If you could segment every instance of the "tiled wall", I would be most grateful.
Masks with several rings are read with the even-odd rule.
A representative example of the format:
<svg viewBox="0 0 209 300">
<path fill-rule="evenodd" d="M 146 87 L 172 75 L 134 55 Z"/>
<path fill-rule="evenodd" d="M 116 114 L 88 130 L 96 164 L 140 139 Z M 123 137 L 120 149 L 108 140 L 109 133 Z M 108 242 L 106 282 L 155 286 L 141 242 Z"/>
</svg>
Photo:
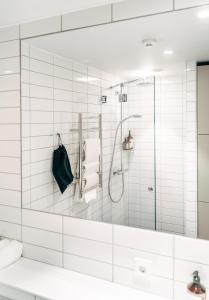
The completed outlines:
<svg viewBox="0 0 209 300">
<path fill-rule="evenodd" d="M 192 280 L 192 272 L 197 269 L 200 271 L 203 284 L 209 289 L 209 263 L 208 259 L 209 243 L 208 241 L 199 240 L 146 230 L 102 223 L 36 212 L 23 209 L 23 219 L 22 217 L 23 229 L 24 256 L 29 258 L 93 276 L 162 296 L 178 300 L 186 296 L 186 284 Z M 141 265 L 144 266 L 144 262 L 148 261 L 147 275 L 136 274 L 134 270 L 134 264 L 136 259 L 143 259 Z"/>
<path fill-rule="evenodd" d="M 107 180 L 110 163 L 113 133 L 120 116 L 120 104 L 114 90 L 106 89 L 117 81 L 114 77 L 92 67 L 48 52 L 23 42 L 21 55 L 22 107 L 22 158 L 23 182 L 22 191 L 23 207 L 43 211 L 79 217 L 86 219 L 101 221 L 105 220 L 111 222 L 113 217 L 114 222 L 124 224 L 124 215 L 123 202 L 113 208 L 107 196 Z M 62 141 L 68 152 L 74 176 L 76 174 L 79 155 L 79 131 L 70 131 L 79 129 L 79 113 L 83 114 L 83 138 L 99 137 L 99 130 L 93 133 L 91 128 L 99 128 L 99 114 L 103 113 L 102 137 L 103 148 L 102 152 L 103 176 L 104 185 L 103 189 L 97 189 L 97 200 L 86 204 L 84 200 L 81 201 L 74 185 L 61 194 L 51 172 L 52 154 L 58 143 L 57 132 L 61 134 Z M 113 183 L 114 187 L 118 185 L 116 197 L 120 190 L 119 179 L 117 175 Z M 103 94 L 108 96 L 107 104 L 102 104 L 100 100 Z M 119 148 L 116 153 L 115 160 L 119 164 L 120 153 Z"/>
<path fill-rule="evenodd" d="M 12 238 L 21 239 L 21 187 L 21 154 L 20 131 L 20 71 L 19 28 L 18 26 L 14 26 L 6 29 L 0 29 L 0 234 Z"/>
<path fill-rule="evenodd" d="M 186 68 L 185 82 L 184 97 L 185 100 L 184 105 L 184 126 L 183 130 L 184 138 L 184 215 L 184 221 L 185 235 L 192 237 L 197 237 L 197 229 L 198 225 L 197 214 L 197 97 L 196 88 L 197 84 L 196 71 L 196 63 L 193 61 L 188 61 Z"/>
<path fill-rule="evenodd" d="M 155 229 L 155 176 L 156 178 L 156 222 L 157 230 L 161 231 L 181 234 L 193 237 L 197 237 L 197 190 L 196 157 L 197 153 L 196 132 L 196 69 L 195 62 L 188 62 L 185 68 L 185 75 L 165 76 L 158 76 L 155 80 L 155 90 L 153 80 L 149 77 L 147 85 L 134 85 L 128 87 L 128 101 L 125 114 L 130 115 L 136 113 L 141 114 L 142 118 L 137 122 L 132 119 L 128 122 L 127 128 L 131 129 L 135 145 L 135 151 L 128 153 L 129 162 L 128 185 L 128 224 L 137 227 L 143 228 Z M 148 190 L 152 187 L 153 191 Z"/>
<path fill-rule="evenodd" d="M 143 284 L 143 288 L 149 291 L 167 296 L 172 298 L 175 289 L 175 299 L 181 299 L 186 296 L 185 286 L 191 279 L 191 273 L 196 269 L 200 270 L 203 283 L 209 289 L 209 263 L 208 258 L 209 242 L 143 230 L 74 219 L 42 213 L 20 210 L 21 192 L 20 159 L 20 89 L 19 68 L 18 64 L 11 63 L 15 74 L 4 74 L 1 70 L 0 81 L 0 103 L 2 114 L 0 129 L 0 155 L 7 164 L 1 164 L 0 205 L 0 235 L 21 240 L 21 228 L 25 245 L 24 256 L 83 272 L 87 272 L 94 276 L 116 281 L 120 283 L 142 288 L 142 280 L 133 278 L 133 257 L 143 256 L 154 261 L 153 268 L 149 283 Z M 160 9 L 150 11 L 153 1 L 136 1 L 130 0 L 128 5 L 129 11 L 125 8 L 122 15 L 120 15 L 120 6 L 117 14 L 119 19 L 135 16 L 135 10 L 138 16 L 158 12 L 200 5 L 209 4 L 207 0 L 161 1 Z M 0 70 L 9 68 L 11 61 L 19 60 L 19 25 L 4 29 L 0 29 Z M 74 24 L 67 24 L 61 29 L 61 23 L 53 18 L 44 21 L 21 25 L 21 36 L 29 37 L 50 32 L 59 31 L 81 26 L 79 13 Z M 85 11 L 82 21 L 82 26 L 111 21 L 111 11 L 105 10 L 107 18 L 95 19 L 97 14 L 90 10 Z M 71 241 L 72 249 L 69 245 L 67 236 L 74 237 Z M 194 105 L 188 101 L 188 111 Z M 86 249 L 85 253 L 80 250 L 85 245 Z M 146 5 L 148 5 L 147 11 L 143 12 Z M 70 19 L 72 14 L 64 16 Z M 117 4 L 112 7 L 117 11 Z M 23 215 L 23 220 L 21 223 L 21 211 Z M 111 256 L 110 247 L 114 250 Z M 134 8 L 134 14 L 129 12 Z M 29 29 L 24 33 L 23 28 Z M 117 19 L 113 15 L 113 21 Z M 11 158 L 13 164 L 9 163 Z M 66 254 L 62 251 L 64 249 Z"/>
<path fill-rule="evenodd" d="M 130 85 L 127 90 L 128 94 L 127 115 L 138 114 L 142 116 L 140 119 L 130 119 L 128 122 L 127 128 L 131 130 L 131 133 L 134 138 L 134 151 L 128 153 L 129 162 L 128 183 L 128 224 L 131 226 L 150 229 L 155 229 L 155 141 L 154 137 L 155 131 L 154 127 L 155 109 L 155 93 L 154 78 L 147 78 L 148 85 Z M 150 188 L 154 189 L 151 191 L 148 189 Z"/>
</svg>

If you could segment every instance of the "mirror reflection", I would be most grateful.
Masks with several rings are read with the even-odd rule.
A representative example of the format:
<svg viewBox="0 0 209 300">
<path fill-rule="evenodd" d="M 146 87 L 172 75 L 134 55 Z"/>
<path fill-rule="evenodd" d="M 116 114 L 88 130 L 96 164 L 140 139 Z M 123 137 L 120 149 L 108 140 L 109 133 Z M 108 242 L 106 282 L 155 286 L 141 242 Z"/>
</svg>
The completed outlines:
<svg viewBox="0 0 209 300">
<path fill-rule="evenodd" d="M 209 79 L 209 44 L 207 40 L 209 33 L 209 18 L 203 18 L 199 8 L 148 17 L 39 37 L 22 41 L 21 48 L 22 114 L 22 128 L 23 208 L 93 220 L 191 236 L 192 237 L 209 238 L 209 228 L 208 185 L 206 181 L 209 176 L 207 167 L 209 143 L 205 138 L 209 130 L 207 95 Z M 199 182 L 197 183 L 197 102 L 198 104 L 198 150 Z M 197 184 L 199 194 L 197 198 Z"/>
</svg>

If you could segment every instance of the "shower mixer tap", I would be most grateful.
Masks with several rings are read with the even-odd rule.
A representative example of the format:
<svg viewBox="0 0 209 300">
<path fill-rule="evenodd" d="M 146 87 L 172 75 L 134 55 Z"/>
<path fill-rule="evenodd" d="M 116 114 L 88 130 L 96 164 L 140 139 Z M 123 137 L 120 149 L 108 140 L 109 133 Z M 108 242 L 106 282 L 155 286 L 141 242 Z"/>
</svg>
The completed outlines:
<svg viewBox="0 0 209 300">
<path fill-rule="evenodd" d="M 126 173 L 127 171 L 128 173 L 128 169 L 122 169 L 124 170 L 120 169 L 116 171 L 113 171 L 113 175 L 115 176 L 116 175 L 121 175 Z"/>
</svg>

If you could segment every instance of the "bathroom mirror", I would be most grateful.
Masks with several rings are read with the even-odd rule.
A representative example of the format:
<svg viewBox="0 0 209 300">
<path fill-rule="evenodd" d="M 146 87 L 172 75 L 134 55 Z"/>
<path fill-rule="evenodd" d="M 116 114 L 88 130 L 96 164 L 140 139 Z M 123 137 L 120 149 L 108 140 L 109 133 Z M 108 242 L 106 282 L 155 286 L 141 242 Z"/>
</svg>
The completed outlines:
<svg viewBox="0 0 209 300">
<path fill-rule="evenodd" d="M 22 116 L 22 175 L 23 191 L 22 204 L 23 208 L 80 218 L 191 236 L 207 238 L 209 211 L 208 206 L 202 206 L 207 201 L 197 198 L 197 98 L 196 94 L 198 65 L 209 60 L 209 19 L 202 14 L 199 7 L 185 10 L 75 30 L 23 40 L 21 44 Z M 203 227 L 204 234 L 199 231 Z"/>
</svg>

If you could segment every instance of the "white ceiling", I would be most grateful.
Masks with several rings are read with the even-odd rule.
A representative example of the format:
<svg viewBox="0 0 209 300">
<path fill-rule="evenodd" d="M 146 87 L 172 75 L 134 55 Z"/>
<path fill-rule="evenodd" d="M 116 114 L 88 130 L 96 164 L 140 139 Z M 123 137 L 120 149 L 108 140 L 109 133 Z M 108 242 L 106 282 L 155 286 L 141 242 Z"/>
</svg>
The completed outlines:
<svg viewBox="0 0 209 300">
<path fill-rule="evenodd" d="M 164 70 L 161 74 L 173 73 L 185 70 L 185 61 L 196 60 L 209 60 L 209 18 L 202 20 L 197 17 L 198 8 L 188 10 L 164 14 L 106 25 L 46 36 L 29 40 L 34 45 L 52 52 L 83 62 L 88 62 L 89 64 L 118 76 L 130 79 L 140 76 L 146 76 L 154 68 L 159 68 Z M 152 48 L 145 48 L 141 41 L 146 38 L 155 38 L 158 43 Z M 170 56 L 164 56 L 163 51 L 167 49 L 172 49 L 175 53 Z"/>
<path fill-rule="evenodd" d="M 115 2 L 119 2 L 122 0 L 0 0 L 0 27 L 5 26 L 27 22 L 32 20 L 44 18 L 53 16 L 67 13 L 69 12 L 107 4 Z"/>
</svg>

